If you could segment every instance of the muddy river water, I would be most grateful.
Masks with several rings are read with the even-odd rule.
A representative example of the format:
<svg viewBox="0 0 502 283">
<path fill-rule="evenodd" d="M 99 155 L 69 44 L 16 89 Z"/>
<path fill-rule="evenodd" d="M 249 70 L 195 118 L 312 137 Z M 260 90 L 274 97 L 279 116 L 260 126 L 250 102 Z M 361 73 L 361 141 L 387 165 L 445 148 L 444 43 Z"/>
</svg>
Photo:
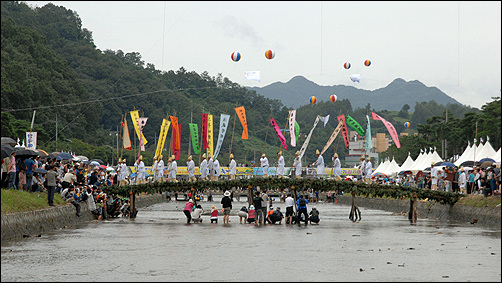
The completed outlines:
<svg viewBox="0 0 502 283">
<path fill-rule="evenodd" d="M 2 242 L 1 281 L 247 281 L 435 281 L 482 281 L 501 282 L 501 231 L 481 227 L 468 223 L 452 223 L 420 218 L 416 224 L 411 224 L 405 215 L 395 215 L 389 212 L 361 208 L 362 218 L 357 224 L 347 219 L 351 207 L 338 204 L 316 203 L 321 219 L 320 225 L 275 225 L 255 226 L 251 224 L 240 224 L 236 211 L 246 203 L 242 198 L 240 203 L 234 201 L 229 225 L 224 225 L 221 213 L 217 224 L 211 224 L 208 215 L 204 215 L 202 224 L 186 224 L 186 219 L 182 211 L 185 203 L 181 201 L 164 202 L 140 209 L 136 219 L 118 218 L 100 222 L 96 221 L 71 229 L 61 229 L 41 236 Z M 213 204 L 222 209 L 218 198 L 213 202 L 200 202 L 207 213 Z M 284 203 L 276 203 L 285 212 Z M 308 204 L 309 211 L 314 204 Z"/>
</svg>

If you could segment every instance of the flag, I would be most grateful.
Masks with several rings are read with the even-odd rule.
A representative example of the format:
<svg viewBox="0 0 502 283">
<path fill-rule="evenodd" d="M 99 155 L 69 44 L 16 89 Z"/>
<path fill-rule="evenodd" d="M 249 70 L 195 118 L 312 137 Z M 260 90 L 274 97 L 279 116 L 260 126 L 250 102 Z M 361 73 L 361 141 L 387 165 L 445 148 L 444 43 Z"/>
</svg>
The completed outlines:
<svg viewBox="0 0 502 283">
<path fill-rule="evenodd" d="M 208 148 L 207 135 L 207 130 L 208 114 L 201 114 L 202 135 L 202 149 L 204 149 L 204 150 Z"/>
<path fill-rule="evenodd" d="M 338 119 L 338 121 L 343 123 L 342 128 L 342 136 L 343 136 L 346 149 L 350 148 L 349 147 L 349 139 L 346 124 L 345 119 L 345 115 L 342 114 L 337 117 Z"/>
<path fill-rule="evenodd" d="M 345 121 L 348 126 L 349 126 L 354 130 L 361 136 L 365 136 L 365 134 L 364 130 L 360 124 L 354 119 L 350 116 L 348 115 L 345 116 Z"/>
<path fill-rule="evenodd" d="M 333 132 L 325 146 L 321 152 L 321 155 L 326 151 L 333 142 L 339 133 L 343 126 L 343 123 L 341 122 L 339 122 L 338 125 Z"/>
<path fill-rule="evenodd" d="M 132 150 L 131 140 L 130 139 L 128 127 L 126 118 L 125 117 L 123 122 L 121 121 L 122 126 L 123 130 L 123 147 L 127 150 Z"/>
<path fill-rule="evenodd" d="M 360 74 L 354 74 L 350 76 L 350 79 L 354 82 L 360 82 Z"/>
<path fill-rule="evenodd" d="M 296 138 L 295 134 L 296 110 L 289 110 L 289 125 L 291 141 L 291 146 L 296 147 Z"/>
<path fill-rule="evenodd" d="M 162 123 L 160 132 L 159 139 L 157 143 L 157 146 L 155 156 L 157 157 L 161 155 L 164 147 L 165 142 L 171 122 L 168 120 L 164 118 Z"/>
<path fill-rule="evenodd" d="M 36 150 L 37 142 L 37 132 L 26 132 L 26 139 L 27 145 L 26 143 L 26 148 L 34 150 Z"/>
<path fill-rule="evenodd" d="M 242 137 L 240 138 L 244 139 L 248 139 L 248 130 L 247 126 L 245 110 L 244 106 L 239 107 L 235 108 L 235 110 L 238 116 L 243 127 Z"/>
<path fill-rule="evenodd" d="M 139 110 L 134 110 L 136 111 L 130 111 L 131 118 L 134 127 L 139 140 L 142 135 L 143 140 L 143 144 L 147 144 L 148 141 L 146 139 L 142 133 L 140 135 L 140 131 L 138 125 L 139 114 Z"/>
<path fill-rule="evenodd" d="M 366 115 L 367 119 L 367 123 L 366 138 L 366 152 L 370 152 L 370 151 L 373 147 L 372 143 L 371 134 L 370 124 L 370 120 L 368 115 Z"/>
<path fill-rule="evenodd" d="M 281 130 L 274 119 L 275 118 L 271 118 L 270 121 L 276 133 L 279 138 L 284 149 L 287 150 L 287 147 L 286 140 L 282 133 L 281 134 Z"/>
<path fill-rule="evenodd" d="M 297 121 L 295 119 L 295 131 L 296 141 L 300 140 L 299 139 L 300 131 L 300 127 Z"/>
<path fill-rule="evenodd" d="M 247 71 L 249 72 L 245 72 L 245 77 L 247 80 L 251 80 L 260 81 L 260 71 Z"/>
<path fill-rule="evenodd" d="M 141 133 L 140 139 L 139 150 L 141 151 L 145 151 L 145 145 L 143 137 L 144 137 L 142 131 L 148 119 L 149 118 L 140 117 L 142 118 L 138 118 L 138 128 L 140 131 L 140 135 Z M 138 151 L 138 155 L 139 157 L 139 153 Z"/>
<path fill-rule="evenodd" d="M 328 115 L 324 117 L 320 117 L 321 121 L 324 123 L 324 127 L 325 127 L 329 120 L 329 116 L 331 115 Z"/>
<path fill-rule="evenodd" d="M 193 123 L 189 123 L 190 134 L 192 139 L 192 147 L 193 145 L 194 154 L 200 154 L 200 150 L 198 132 L 198 125 Z"/>
<path fill-rule="evenodd" d="M 217 157 L 221 148 L 227 129 L 229 120 L 230 119 L 230 115 L 225 114 L 221 114 L 220 117 L 220 126 L 218 135 L 218 139 L 214 157 L 215 158 Z"/>
<path fill-rule="evenodd" d="M 372 119 L 375 120 L 380 120 L 383 122 L 392 138 L 397 148 L 400 148 L 400 144 L 398 136 L 396 131 L 393 125 L 389 122 L 375 113 L 374 112 L 370 112 L 372 113 Z"/>
<path fill-rule="evenodd" d="M 173 125 L 173 135 L 175 131 L 176 132 L 176 136 L 179 136 L 180 132 L 179 134 L 178 119 L 179 118 L 172 116 L 170 116 L 171 122 Z M 173 149 L 180 150 L 180 139 L 176 138 L 178 139 L 173 140 Z"/>
<path fill-rule="evenodd" d="M 300 150 L 299 156 L 300 160 L 303 156 L 309 143 L 311 136 L 313 132 L 313 131 L 318 123 L 320 119 L 320 116 L 317 116 L 313 126 L 309 133 Z"/>
<path fill-rule="evenodd" d="M 173 122 L 172 140 L 172 145 L 173 155 L 175 156 L 175 160 L 179 160 L 181 151 L 180 149 L 176 149 L 175 145 L 176 145 L 177 142 L 179 145 L 180 138 L 181 124 L 179 123 L 177 123 L 177 130 L 178 131 L 174 130 L 174 124 Z"/>
<path fill-rule="evenodd" d="M 213 115 L 208 115 L 207 130 L 207 144 L 208 142 L 207 152 L 208 156 L 213 156 L 213 148 L 214 150 L 213 143 L 213 133 L 214 135 L 213 126 Z"/>
</svg>

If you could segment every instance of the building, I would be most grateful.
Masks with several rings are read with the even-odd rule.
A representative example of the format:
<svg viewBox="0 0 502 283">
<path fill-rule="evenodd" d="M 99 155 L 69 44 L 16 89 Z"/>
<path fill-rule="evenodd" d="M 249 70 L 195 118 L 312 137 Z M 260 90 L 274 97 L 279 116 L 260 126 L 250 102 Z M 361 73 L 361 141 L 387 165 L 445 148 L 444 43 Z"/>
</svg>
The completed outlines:
<svg viewBox="0 0 502 283">
<path fill-rule="evenodd" d="M 345 168 L 355 167 L 359 165 L 361 156 L 364 154 L 366 159 L 370 155 L 372 162 L 373 165 L 378 164 L 378 157 L 379 155 L 375 148 L 376 140 L 372 137 L 373 148 L 368 152 L 365 151 L 365 139 L 359 135 L 354 131 L 350 131 L 349 134 L 350 139 L 349 140 L 349 153 L 345 157 Z"/>
</svg>

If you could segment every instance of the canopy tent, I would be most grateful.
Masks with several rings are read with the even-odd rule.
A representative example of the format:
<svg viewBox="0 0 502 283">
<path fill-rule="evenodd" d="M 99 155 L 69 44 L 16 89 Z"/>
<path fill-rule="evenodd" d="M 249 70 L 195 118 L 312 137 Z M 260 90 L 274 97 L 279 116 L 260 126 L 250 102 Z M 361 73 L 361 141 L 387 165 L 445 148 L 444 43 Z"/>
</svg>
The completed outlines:
<svg viewBox="0 0 502 283">
<path fill-rule="evenodd" d="M 431 152 L 428 153 L 424 151 L 424 153 L 422 157 L 419 161 L 420 162 L 416 162 L 416 164 L 413 168 L 413 170 L 423 170 L 428 167 L 430 167 L 431 162 L 430 159 Z"/>
<path fill-rule="evenodd" d="M 389 176 L 394 174 L 394 173 L 396 174 L 401 171 L 399 166 L 395 160 L 394 158 L 393 158 L 389 165 L 383 173 Z"/>
<path fill-rule="evenodd" d="M 496 156 L 492 159 L 494 159 L 496 163 L 500 163 L 502 158 L 501 153 L 501 148 L 499 148 L 495 155 Z"/>
<path fill-rule="evenodd" d="M 412 158 L 411 159 L 410 153 L 408 153 L 408 157 L 407 158 L 400 167 L 400 171 L 407 170 L 411 170 L 412 166 L 413 168 L 414 162 Z"/>
<path fill-rule="evenodd" d="M 457 167 L 458 166 L 463 162 L 466 161 L 466 157 L 469 155 L 471 150 L 472 150 L 473 146 L 469 145 L 471 144 L 469 142 L 468 145 L 464 151 L 461 155 L 454 163 Z"/>
<path fill-rule="evenodd" d="M 490 158 L 494 159 L 496 152 L 488 141 L 484 144 L 484 145 L 480 151 L 481 152 L 476 152 L 476 157 L 475 155 L 476 161 L 479 161 L 484 158 Z"/>
<path fill-rule="evenodd" d="M 387 159 L 377 167 L 374 172 L 379 172 L 383 173 L 389 165 L 390 163 L 391 162 Z"/>
<path fill-rule="evenodd" d="M 432 154 L 430 158 L 430 162 L 432 163 L 433 162 L 440 162 L 444 161 L 438 154 L 435 148 L 434 151 Z"/>
<path fill-rule="evenodd" d="M 422 160 L 424 157 L 424 152 L 421 148 L 420 153 L 415 160 L 413 166 L 412 165 L 411 170 L 421 170 L 417 168 L 417 164 L 418 166 L 422 161 Z"/>
</svg>

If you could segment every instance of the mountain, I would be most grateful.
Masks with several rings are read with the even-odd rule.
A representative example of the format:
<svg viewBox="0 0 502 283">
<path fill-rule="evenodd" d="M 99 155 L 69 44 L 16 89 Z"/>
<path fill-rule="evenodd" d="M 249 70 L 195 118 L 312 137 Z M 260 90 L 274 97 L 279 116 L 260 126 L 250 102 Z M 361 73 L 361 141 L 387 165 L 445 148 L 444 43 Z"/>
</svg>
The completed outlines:
<svg viewBox="0 0 502 283">
<path fill-rule="evenodd" d="M 285 106 L 296 108 L 309 103 L 309 96 L 315 96 L 320 101 L 329 101 L 329 96 L 333 94 L 337 95 L 338 100 L 344 99 L 348 99 L 354 109 L 367 107 L 368 102 L 374 110 L 381 110 L 398 111 L 402 109 L 403 105 L 407 104 L 411 107 L 409 111 L 414 111 L 415 102 L 427 102 L 433 100 L 437 103 L 442 105 L 453 104 L 461 104 L 435 87 L 428 87 L 417 80 L 407 82 L 399 77 L 385 87 L 371 91 L 355 88 L 357 87 L 343 85 L 321 86 L 309 80 L 302 76 L 296 76 L 286 83 L 278 82 L 262 87 L 247 87 L 248 89 L 253 90 L 267 98 L 276 99 L 280 100 Z"/>
</svg>

